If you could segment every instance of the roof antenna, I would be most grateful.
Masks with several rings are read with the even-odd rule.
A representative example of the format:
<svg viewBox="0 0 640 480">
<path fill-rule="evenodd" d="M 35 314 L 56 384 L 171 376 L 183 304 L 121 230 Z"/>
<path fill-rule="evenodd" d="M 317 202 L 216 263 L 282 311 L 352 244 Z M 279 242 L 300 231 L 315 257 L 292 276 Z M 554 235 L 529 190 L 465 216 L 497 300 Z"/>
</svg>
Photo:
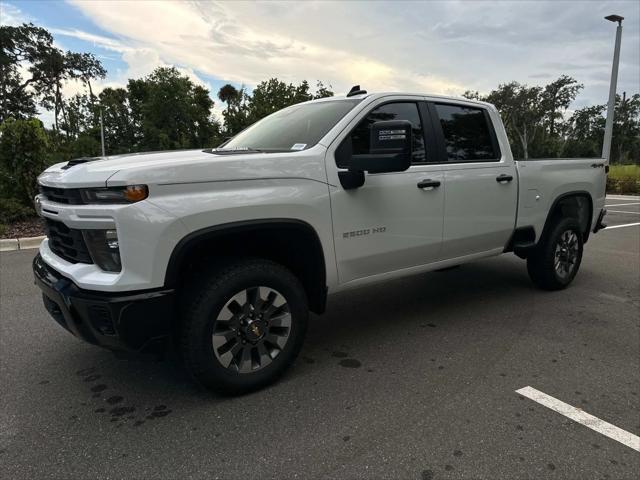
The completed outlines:
<svg viewBox="0 0 640 480">
<path fill-rule="evenodd" d="M 362 94 L 366 94 L 367 92 L 366 90 L 362 90 L 360 87 L 360 85 L 354 85 L 346 96 L 347 97 L 349 97 Z"/>
</svg>

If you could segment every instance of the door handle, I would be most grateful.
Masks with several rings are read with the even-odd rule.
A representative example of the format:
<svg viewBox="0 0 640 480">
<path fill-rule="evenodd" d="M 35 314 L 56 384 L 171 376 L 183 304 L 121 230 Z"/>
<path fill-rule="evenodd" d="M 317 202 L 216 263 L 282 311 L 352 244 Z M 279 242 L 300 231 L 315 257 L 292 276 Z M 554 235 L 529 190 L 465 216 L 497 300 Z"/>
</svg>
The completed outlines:
<svg viewBox="0 0 640 480">
<path fill-rule="evenodd" d="M 441 182 L 436 180 L 426 179 L 417 183 L 417 187 L 421 189 L 430 188 L 436 188 L 440 186 Z"/>
<path fill-rule="evenodd" d="M 513 176 L 509 175 L 502 174 L 495 178 L 498 183 L 505 183 L 510 182 L 513 180 Z"/>
<path fill-rule="evenodd" d="M 605 167 L 605 164 L 599 163 L 595 163 L 591 164 L 591 166 L 592 168 L 596 168 Z"/>
</svg>

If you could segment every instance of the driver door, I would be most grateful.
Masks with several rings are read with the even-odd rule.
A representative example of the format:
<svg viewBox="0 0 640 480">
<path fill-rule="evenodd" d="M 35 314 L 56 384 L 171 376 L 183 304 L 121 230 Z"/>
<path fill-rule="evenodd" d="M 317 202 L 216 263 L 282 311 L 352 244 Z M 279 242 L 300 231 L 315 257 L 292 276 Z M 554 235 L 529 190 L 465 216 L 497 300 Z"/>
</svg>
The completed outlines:
<svg viewBox="0 0 640 480">
<path fill-rule="evenodd" d="M 439 260 L 442 244 L 445 179 L 442 165 L 430 164 L 429 160 L 436 158 L 436 152 L 431 141 L 431 121 L 425 105 L 418 99 L 414 101 L 391 101 L 384 99 L 376 103 L 354 121 L 353 125 L 330 148 L 327 155 L 327 168 L 332 185 L 330 193 L 335 246 L 339 283 L 345 283 L 432 263 Z M 335 153 L 337 147 L 349 134 L 354 154 L 368 154 L 368 125 L 380 120 L 406 120 L 412 123 L 413 151 L 412 164 L 406 171 L 386 173 L 367 173 L 362 187 L 346 190 L 340 184 L 337 173 L 347 166 L 336 164 Z"/>
</svg>

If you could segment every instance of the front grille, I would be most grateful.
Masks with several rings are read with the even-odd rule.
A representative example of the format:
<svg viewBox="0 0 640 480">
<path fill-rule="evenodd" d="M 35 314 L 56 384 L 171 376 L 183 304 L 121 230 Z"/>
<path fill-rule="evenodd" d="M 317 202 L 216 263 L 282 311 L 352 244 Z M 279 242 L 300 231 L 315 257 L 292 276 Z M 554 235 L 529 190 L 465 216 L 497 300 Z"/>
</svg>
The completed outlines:
<svg viewBox="0 0 640 480">
<path fill-rule="evenodd" d="M 40 185 L 40 191 L 46 199 L 52 202 L 64 204 L 80 205 L 84 203 L 81 197 L 79 189 L 67 189 L 51 187 Z"/>
<path fill-rule="evenodd" d="M 51 220 L 47 218 L 45 220 L 45 228 L 49 241 L 49 248 L 57 255 L 71 263 L 85 263 L 92 264 L 93 262 L 90 256 L 82 234 L 81 230 L 73 229 L 69 228 L 63 223 Z"/>
</svg>

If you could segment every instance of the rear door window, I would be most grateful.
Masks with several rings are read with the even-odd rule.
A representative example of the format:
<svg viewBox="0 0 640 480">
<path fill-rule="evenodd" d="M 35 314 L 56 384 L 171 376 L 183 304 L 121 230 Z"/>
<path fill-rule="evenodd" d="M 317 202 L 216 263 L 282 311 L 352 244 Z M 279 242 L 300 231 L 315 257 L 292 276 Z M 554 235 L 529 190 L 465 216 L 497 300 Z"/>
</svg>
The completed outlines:
<svg viewBox="0 0 640 480">
<path fill-rule="evenodd" d="M 460 105 L 442 104 L 433 104 L 441 127 L 445 145 L 447 160 L 450 163 L 486 161 L 496 161 L 500 159 L 500 155 L 494 131 L 487 113 L 484 109 Z"/>
</svg>

